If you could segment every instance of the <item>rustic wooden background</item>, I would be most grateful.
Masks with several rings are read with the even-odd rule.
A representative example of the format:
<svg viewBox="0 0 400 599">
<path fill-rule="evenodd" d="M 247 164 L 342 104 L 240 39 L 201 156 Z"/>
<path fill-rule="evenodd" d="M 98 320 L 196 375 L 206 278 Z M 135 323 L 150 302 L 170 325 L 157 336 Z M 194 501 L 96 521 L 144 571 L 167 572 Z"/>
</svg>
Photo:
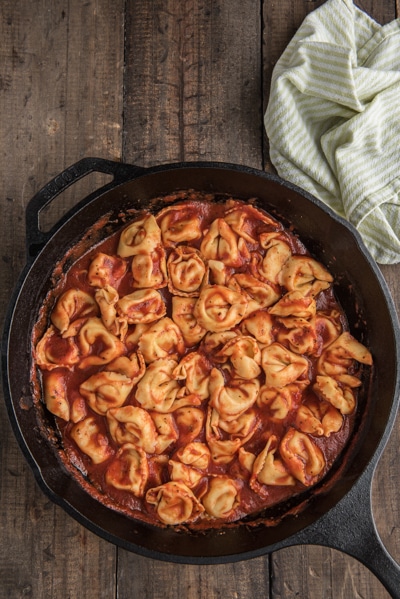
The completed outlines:
<svg viewBox="0 0 400 599">
<path fill-rule="evenodd" d="M 306 14 L 323 2 L 306 0 L 0 0 L 0 151 L 1 261 L 0 298 L 2 315 L 25 259 L 24 240 L 24 209 L 29 199 L 46 182 L 69 165 L 86 156 L 96 156 L 146 166 L 182 160 L 221 160 L 270 170 L 262 118 L 266 106 L 273 66 Z M 0 406 L 0 597 L 46 599 L 162 599 L 199 599 L 308 598 L 382 599 L 389 596 L 375 577 L 355 560 L 333 550 L 317 547 L 296 547 L 242 563 L 212 566 L 174 565 L 140 557 L 120 549 L 88 532 L 52 503 L 40 492 L 13 436 L 2 401 Z M 373 505 L 378 529 L 391 554 L 400 562 L 400 471 L 399 464 L 400 422 L 399 418 L 373 482 Z M 103 182 L 99 175 L 88 177 L 58 199 L 49 218 L 57 220 L 65 208 Z M 361 0 L 357 4 L 382 24 L 394 19 L 400 8 L 398 0 Z M 397 303 L 400 307 L 400 265 L 382 269 Z"/>
</svg>

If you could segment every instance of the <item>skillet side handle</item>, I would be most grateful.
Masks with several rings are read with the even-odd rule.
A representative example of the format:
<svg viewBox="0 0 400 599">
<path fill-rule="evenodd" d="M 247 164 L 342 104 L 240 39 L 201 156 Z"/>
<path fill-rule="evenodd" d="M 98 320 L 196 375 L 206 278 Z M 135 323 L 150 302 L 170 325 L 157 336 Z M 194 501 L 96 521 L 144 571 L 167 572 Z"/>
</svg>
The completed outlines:
<svg viewBox="0 0 400 599">
<path fill-rule="evenodd" d="M 130 180 L 146 172 L 145 168 L 94 157 L 87 157 L 71 165 L 51 180 L 40 190 L 35 195 L 29 202 L 26 208 L 26 236 L 27 252 L 28 258 L 35 258 L 41 249 L 47 242 L 51 236 L 52 231 L 45 232 L 41 230 L 40 223 L 40 214 L 42 210 L 53 202 L 53 200 L 69 187 L 90 173 L 97 172 L 112 175 L 113 179 L 111 185 L 110 183 L 99 189 L 104 189 Z"/>
<path fill-rule="evenodd" d="M 372 482 L 375 466 L 370 465 L 348 494 L 331 510 L 313 525 L 296 535 L 296 542 L 304 544 L 321 545 L 339 550 L 355 558 L 370 570 L 380 581 L 390 594 L 393 599 L 400 599 L 400 566 L 391 556 L 383 544 L 377 530 L 373 516 L 371 492 Z"/>
</svg>

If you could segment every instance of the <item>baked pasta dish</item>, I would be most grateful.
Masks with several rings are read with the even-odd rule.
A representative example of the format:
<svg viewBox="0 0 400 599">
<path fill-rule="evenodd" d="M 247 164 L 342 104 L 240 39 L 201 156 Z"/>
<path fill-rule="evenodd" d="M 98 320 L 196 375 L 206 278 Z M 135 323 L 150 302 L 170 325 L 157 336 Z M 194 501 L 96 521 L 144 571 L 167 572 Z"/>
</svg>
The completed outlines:
<svg viewBox="0 0 400 599">
<path fill-rule="evenodd" d="M 300 239 L 252 201 L 247 202 L 186 191 L 163 197 L 164 207 L 156 213 L 132 211 L 117 233 L 110 235 L 74 261 L 50 293 L 36 325 L 33 342 L 34 368 L 40 400 L 54 417 L 67 463 L 89 482 L 88 487 L 99 500 L 130 516 L 155 525 L 197 528 L 220 527 L 257 514 L 319 483 L 337 460 L 352 431 L 363 370 L 372 366 L 371 352 L 350 333 L 345 313 L 334 295 L 334 279 L 325 266 L 312 257 Z"/>
</svg>

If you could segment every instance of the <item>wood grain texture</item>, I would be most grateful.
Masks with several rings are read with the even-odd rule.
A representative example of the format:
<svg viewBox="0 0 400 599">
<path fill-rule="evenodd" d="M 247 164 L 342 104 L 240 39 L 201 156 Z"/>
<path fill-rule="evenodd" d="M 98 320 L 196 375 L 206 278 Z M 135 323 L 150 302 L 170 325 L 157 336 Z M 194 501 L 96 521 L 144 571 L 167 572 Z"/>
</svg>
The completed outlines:
<svg viewBox="0 0 400 599">
<path fill-rule="evenodd" d="M 310 599 L 333 599 L 339 597 L 345 599 L 390 599 L 390 595 L 384 588 L 358 561 L 339 552 L 322 547 L 298 547 L 284 550 L 274 555 L 272 571 L 273 583 L 273 599 L 293 599 L 299 597 Z"/>
<path fill-rule="evenodd" d="M 261 15 L 254 2 L 188 0 L 184 2 L 153 0 L 146 2 L 132 0 L 127 5 L 126 51 L 124 160 L 144 166 L 167 162 L 202 160 L 214 160 L 243 163 L 261 168 L 262 111 L 261 88 Z"/>
<path fill-rule="evenodd" d="M 137 597 L 141 599 L 175 599 L 180 596 L 189 599 L 219 599 L 225 597 L 231 599 L 245 599 L 270 596 L 268 560 L 264 558 L 258 558 L 245 562 L 230 564 L 200 566 L 173 564 L 168 564 L 131 555 L 122 555 L 120 551 L 118 587 L 121 598 Z"/>
<path fill-rule="evenodd" d="M 24 212 L 27 201 L 44 183 L 81 157 L 92 155 L 131 162 L 144 166 L 183 160 L 210 160 L 234 162 L 269 169 L 268 150 L 262 119 L 268 99 L 272 68 L 306 15 L 324 0 L 165 0 L 40 0 L 3 0 L 0 7 L 0 154 L 3 174 L 0 180 L 0 311 L 3 315 L 24 260 Z M 330 549 L 318 547 L 294 547 L 246 562 L 214 566 L 180 565 L 154 561 L 117 548 L 84 529 L 42 494 L 17 445 L 0 401 L 0 599 L 31 597 L 35 599 L 132 599 L 171 599 L 180 596 L 190 599 L 243 599 L 340 598 L 387 599 L 388 595 L 376 578 L 355 560 Z M 373 485 L 373 504 L 377 527 L 388 550 L 400 562 L 400 473 L 399 468 L 400 416 L 378 466 Z M 92 175 L 61 195 L 43 219 L 45 224 L 56 221 L 67 208 L 104 181 L 104 176 Z M 359 0 L 357 4 L 382 24 L 399 14 L 399 0 Z M 400 311 L 400 265 L 381 268 Z"/>
<path fill-rule="evenodd" d="M 376 0 L 357 0 L 355 3 L 356 5 L 368 14 L 380 24 L 383 25 L 393 20 L 396 16 L 396 3 L 391 1 L 385 1 L 381 2 Z"/>
<path fill-rule="evenodd" d="M 39 187 L 69 164 L 84 156 L 92 154 L 118 159 L 121 151 L 122 121 L 123 13 L 121 1 L 111 3 L 101 0 L 83 3 L 77 0 L 32 3 L 26 0 L 5 0 L 1 5 L 0 150 L 2 166 L 1 188 L 1 258 L 0 313 L 4 313 L 12 289 L 25 261 L 24 244 L 24 210 L 27 202 Z M 88 532 L 47 499 L 39 489 L 15 441 L 1 400 L 0 409 L 0 531 L 0 597 L 9 599 L 28 597 L 51 599 L 57 598 L 111 597 L 115 594 L 116 549 Z M 68 198 L 63 194 L 53 215 L 54 220 L 77 198 L 76 192 Z M 88 194 L 89 184 L 82 182 L 80 193 Z M 98 185 L 92 179 L 90 185 Z"/>
</svg>

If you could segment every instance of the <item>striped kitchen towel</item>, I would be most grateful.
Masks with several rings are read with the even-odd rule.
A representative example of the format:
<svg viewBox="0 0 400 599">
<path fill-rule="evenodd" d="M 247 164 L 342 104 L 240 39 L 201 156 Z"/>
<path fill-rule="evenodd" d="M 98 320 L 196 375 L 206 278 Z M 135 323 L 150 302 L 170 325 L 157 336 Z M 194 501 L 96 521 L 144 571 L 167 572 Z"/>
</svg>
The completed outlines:
<svg viewBox="0 0 400 599">
<path fill-rule="evenodd" d="M 400 18 L 382 27 L 354 5 L 351 0 L 329 0 L 307 16 L 274 68 L 270 98 L 265 116 L 265 126 L 270 145 L 270 157 L 280 176 L 315 195 L 356 227 L 376 261 L 383 264 L 400 263 Z"/>
</svg>

